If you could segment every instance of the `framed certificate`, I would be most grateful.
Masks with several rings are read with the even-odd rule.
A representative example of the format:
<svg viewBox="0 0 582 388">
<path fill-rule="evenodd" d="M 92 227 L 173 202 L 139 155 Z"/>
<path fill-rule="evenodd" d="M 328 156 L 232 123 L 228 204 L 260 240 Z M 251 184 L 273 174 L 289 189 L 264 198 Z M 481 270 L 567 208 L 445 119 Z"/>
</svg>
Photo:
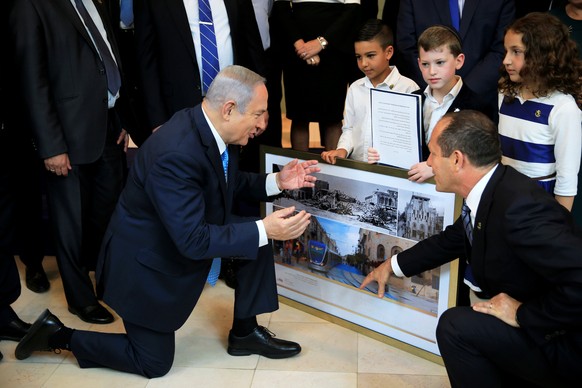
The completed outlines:
<svg viewBox="0 0 582 388">
<path fill-rule="evenodd" d="M 283 192 L 274 202 L 265 204 L 263 210 L 266 215 L 279 208 L 295 206 L 298 211 L 305 210 L 312 214 L 310 225 L 300 237 L 294 240 L 273 242 L 278 291 L 283 301 L 335 322 L 339 322 L 363 333 L 385 341 L 433 361 L 441 362 L 435 336 L 435 330 L 438 318 L 456 299 L 457 261 L 410 278 L 391 277 L 384 299 L 377 298 L 377 284 L 373 283 L 363 291 L 358 288 L 368 273 L 393 255 L 414 245 L 419 241 L 443 230 L 447 225 L 452 224 L 461 207 L 461 200 L 453 194 L 436 192 L 434 183 L 416 183 L 408 181 L 404 170 L 341 159 L 336 165 L 320 163 L 315 187 Z M 287 163 L 296 158 L 300 160 L 319 159 L 318 155 L 278 148 L 262 147 L 262 167 L 264 172 L 277 172 Z"/>
<path fill-rule="evenodd" d="M 378 151 L 380 156 L 379 163 L 404 169 L 409 170 L 411 166 L 422 161 L 422 138 L 421 99 L 420 95 L 375 89 L 370 89 L 371 107 L 372 147 Z"/>
</svg>

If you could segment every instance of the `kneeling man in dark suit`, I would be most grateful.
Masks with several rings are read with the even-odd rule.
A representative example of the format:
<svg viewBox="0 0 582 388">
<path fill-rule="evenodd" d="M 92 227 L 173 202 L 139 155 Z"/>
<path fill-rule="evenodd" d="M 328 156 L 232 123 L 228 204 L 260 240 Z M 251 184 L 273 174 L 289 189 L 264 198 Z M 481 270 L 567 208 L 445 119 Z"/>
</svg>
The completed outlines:
<svg viewBox="0 0 582 388">
<path fill-rule="evenodd" d="M 369 274 L 362 283 L 362 287 L 373 281 L 379 282 L 379 296 L 383 296 L 390 275 L 411 276 L 436 267 L 460 257 L 466 257 L 473 276 L 467 271 L 465 279 L 493 298 L 468 306 L 454 307 L 443 313 L 439 320 L 436 333 L 438 345 L 453 387 L 545 386 L 550 387 L 579 386 L 579 368 L 582 355 L 582 236 L 574 224 L 570 213 L 535 182 L 510 167 L 500 164 L 501 152 L 496 126 L 481 113 L 467 110 L 445 115 L 435 128 L 429 145 L 430 155 L 427 162 L 434 170 L 437 191 L 456 193 L 464 199 L 464 210 L 456 222 L 441 232 L 392 257 Z"/>
<path fill-rule="evenodd" d="M 105 236 L 96 273 L 98 284 L 103 287 L 103 299 L 123 318 L 126 334 L 108 334 L 68 329 L 46 309 L 16 349 L 16 357 L 23 360 L 36 350 L 71 349 L 81 368 L 106 367 L 153 378 L 166 374 L 172 366 L 175 345 L 174 332 L 182 326 L 191 313 L 206 283 L 214 258 L 237 257 L 241 262 L 235 293 L 233 326 L 228 339 L 228 353 L 237 356 L 256 354 L 271 358 L 285 358 L 298 354 L 302 348 L 297 343 L 276 339 L 272 333 L 257 324 L 256 315 L 277 310 L 278 303 L 272 249 L 267 239 L 287 240 L 300 236 L 310 223 L 310 215 L 303 210 L 294 215 L 294 207 L 279 210 L 260 220 L 237 219 L 231 213 L 233 199 L 237 197 L 263 202 L 284 190 L 314 186 L 315 178 L 309 174 L 319 171 L 315 161 L 290 162 L 280 172 L 266 175 L 238 171 L 238 150 L 259 130 L 266 126 L 267 92 L 264 78 L 243 67 L 231 66 L 221 71 L 213 81 L 201 105 L 178 112 L 146 141 L 139 151 Z"/>
</svg>

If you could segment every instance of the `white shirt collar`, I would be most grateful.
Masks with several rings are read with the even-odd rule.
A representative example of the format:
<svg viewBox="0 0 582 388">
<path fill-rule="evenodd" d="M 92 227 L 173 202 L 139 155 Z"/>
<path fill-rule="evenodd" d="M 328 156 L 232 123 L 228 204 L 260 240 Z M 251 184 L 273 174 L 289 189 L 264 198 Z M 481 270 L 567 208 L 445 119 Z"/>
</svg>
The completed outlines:
<svg viewBox="0 0 582 388">
<path fill-rule="evenodd" d="M 463 85 L 463 82 L 461 77 L 456 75 L 457 79 L 456 83 L 443 99 L 443 104 L 444 104 L 455 99 Z M 423 92 L 426 97 L 431 100 L 436 102 L 436 99 L 433 97 L 432 90 L 428 85 Z"/>
<path fill-rule="evenodd" d="M 363 85 L 369 88 L 379 88 L 384 86 L 391 90 L 395 87 L 394 86 L 398 81 L 400 77 L 400 74 L 398 70 L 395 66 L 390 66 L 391 71 L 385 79 L 385 80 L 380 83 L 375 87 L 367 76 L 363 78 Z"/>
<path fill-rule="evenodd" d="M 216 129 L 213 125 L 206 113 L 203 107 L 202 110 L 204 117 L 208 124 L 214 137 L 219 150 L 219 155 L 223 155 L 221 154 L 226 150 L 227 146 Z"/>
</svg>

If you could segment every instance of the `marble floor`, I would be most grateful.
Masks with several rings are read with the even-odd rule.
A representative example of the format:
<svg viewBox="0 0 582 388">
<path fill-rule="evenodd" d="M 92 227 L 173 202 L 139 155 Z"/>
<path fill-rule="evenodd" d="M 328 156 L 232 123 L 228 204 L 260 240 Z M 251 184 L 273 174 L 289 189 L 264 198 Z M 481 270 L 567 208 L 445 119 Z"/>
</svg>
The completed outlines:
<svg viewBox="0 0 582 388">
<path fill-rule="evenodd" d="M 27 360 L 19 361 L 14 358 L 15 342 L 0 341 L 0 350 L 5 357 L 0 363 L 0 388 L 70 387 L 142 388 L 169 387 L 244 387 L 248 388 L 309 387 L 325 388 L 380 387 L 450 387 L 444 367 L 283 304 L 277 312 L 259 316 L 259 323 L 267 327 L 281 338 L 293 340 L 301 343 L 303 350 L 297 357 L 283 360 L 273 360 L 258 356 L 232 357 L 226 353 L 227 336 L 232 320 L 233 291 L 221 281 L 213 288 L 207 285 L 196 308 L 186 323 L 176 334 L 176 350 L 174 366 L 165 377 L 149 380 L 142 377 L 105 369 L 80 369 L 71 353 L 64 351 L 60 354 L 36 352 Z M 46 256 L 44 263 L 51 285 L 50 292 L 36 295 L 23 286 L 21 297 L 12 305 L 21 318 L 31 322 L 47 307 L 66 325 L 78 329 L 112 332 L 123 332 L 123 327 L 119 318 L 109 325 L 93 325 L 83 322 L 68 312 L 63 293 L 55 258 Z M 24 272 L 21 262 L 17 260 L 22 277 Z"/>
</svg>

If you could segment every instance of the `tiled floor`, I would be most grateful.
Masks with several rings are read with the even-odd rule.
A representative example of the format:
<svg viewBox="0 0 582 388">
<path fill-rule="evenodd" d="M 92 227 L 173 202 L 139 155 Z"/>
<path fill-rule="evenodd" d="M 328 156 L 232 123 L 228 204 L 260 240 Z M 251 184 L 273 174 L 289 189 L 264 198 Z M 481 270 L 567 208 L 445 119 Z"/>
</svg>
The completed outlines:
<svg viewBox="0 0 582 388">
<path fill-rule="evenodd" d="M 4 355 L 4 360 L 0 361 L 0 388 L 22 387 L 81 387 L 85 388 L 100 387 L 114 388 L 163 387 L 250 387 L 254 388 L 301 387 L 333 388 L 372 387 L 450 387 L 443 367 L 283 304 L 277 312 L 260 316 L 259 323 L 267 327 L 280 337 L 302 343 L 303 350 L 297 357 L 284 360 L 273 360 L 257 356 L 233 357 L 226 354 L 226 340 L 232 320 L 233 291 L 220 282 L 214 288 L 207 286 L 197 306 L 187 322 L 176 334 L 176 352 L 174 366 L 165 377 L 149 380 L 141 377 L 104 369 L 80 369 L 72 355 L 64 350 L 60 355 L 49 353 L 36 353 L 27 360 L 19 361 L 14 358 L 15 342 L 0 341 L 0 350 Z M 93 325 L 85 323 L 68 313 L 54 256 L 46 257 L 44 262 L 51 284 L 50 292 L 43 294 L 34 294 L 23 286 L 22 295 L 13 306 L 22 319 L 32 321 L 47 307 L 67 325 L 74 328 L 111 332 L 123 331 L 120 319 L 109 325 Z M 25 273 L 19 261 L 20 273 Z"/>
</svg>

